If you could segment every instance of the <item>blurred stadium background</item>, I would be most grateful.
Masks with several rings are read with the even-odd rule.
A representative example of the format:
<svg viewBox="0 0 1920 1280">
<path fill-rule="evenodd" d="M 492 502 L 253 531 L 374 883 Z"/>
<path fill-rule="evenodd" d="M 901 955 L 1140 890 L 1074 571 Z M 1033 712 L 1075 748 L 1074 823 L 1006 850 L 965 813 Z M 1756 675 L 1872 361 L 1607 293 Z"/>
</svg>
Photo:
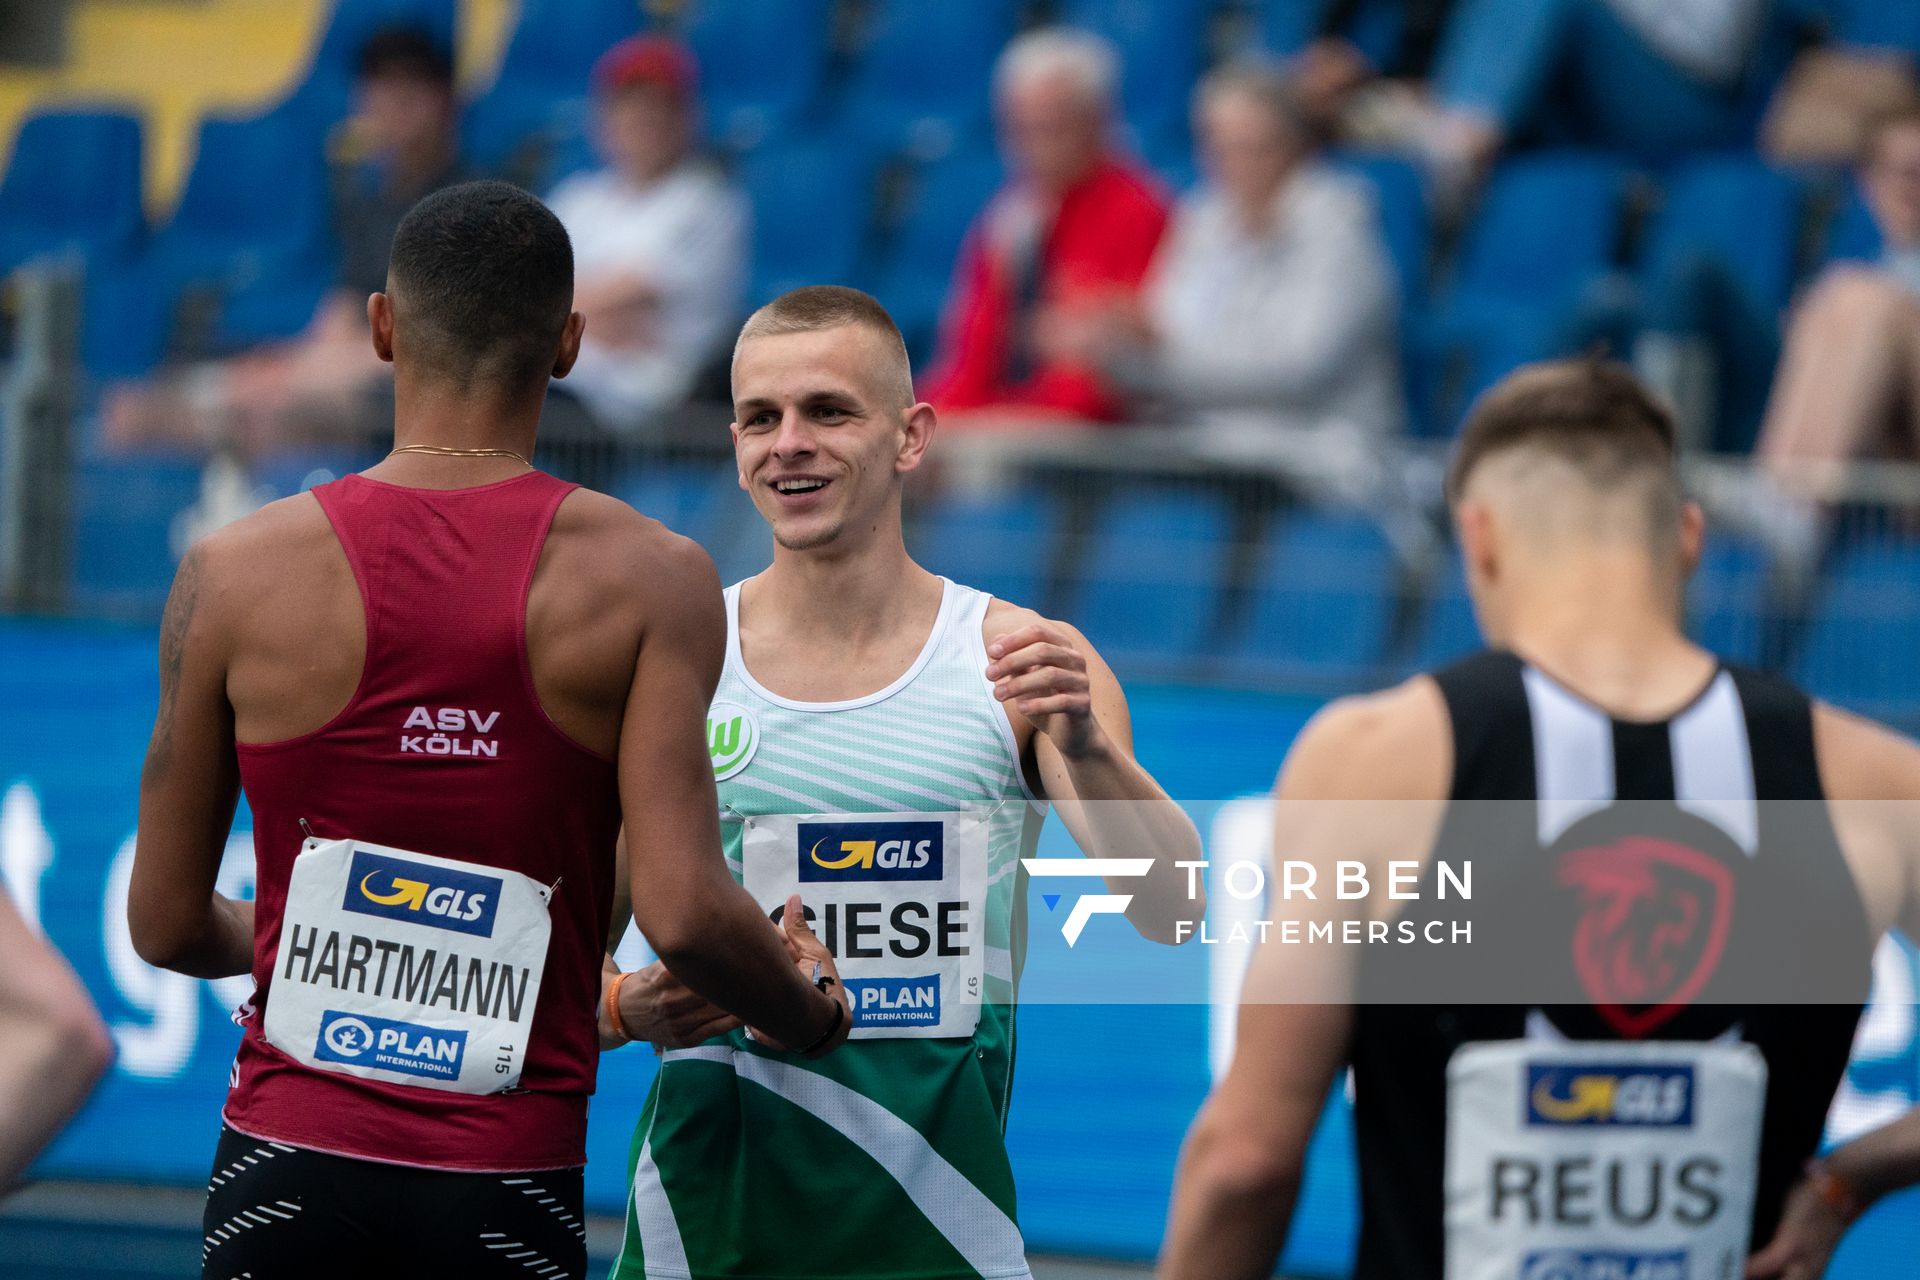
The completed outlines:
<svg viewBox="0 0 1920 1280">
<path fill-rule="evenodd" d="M 591 165 L 589 69 L 614 42 L 646 29 L 684 38 L 700 68 L 707 142 L 752 211 L 742 308 L 801 283 L 842 282 L 873 290 L 899 317 L 918 361 L 930 360 L 961 237 L 1006 176 L 994 142 L 989 86 L 995 57 L 1025 27 L 1063 21 L 1104 34 L 1121 55 L 1123 145 L 1176 194 L 1201 181 L 1187 122 L 1191 91 L 1204 70 L 1253 50 L 1289 57 L 1336 35 L 1378 67 L 1393 65 L 1425 5 L 1381 0 L 344 0 L 0 0 L 0 675 L 0 878 L 86 977 L 119 1039 L 120 1062 L 87 1111 L 38 1166 L 42 1184 L 0 1206 L 0 1273 L 16 1277 L 190 1275 L 197 1212 L 235 1032 L 223 1016 L 246 992 L 150 970 L 133 955 L 123 923 L 138 768 L 154 698 L 153 625 L 179 555 L 222 485 L 252 503 L 297 492 L 375 459 L 371 444 L 298 442 L 252 454 L 237 480 L 218 450 L 116 446 L 100 425 L 109 389 L 300 336 L 335 280 L 329 191 L 356 158 L 354 66 L 367 37 L 397 24 L 423 29 L 454 55 L 464 162 L 542 190 Z M 1688 604 L 1699 638 L 1730 658 L 1786 670 L 1821 697 L 1920 730 L 1920 473 L 1898 460 L 1860 460 L 1818 480 L 1821 534 L 1806 564 L 1784 564 L 1778 528 L 1756 504 L 1752 462 L 1785 315 L 1798 293 L 1834 261 L 1878 261 L 1877 229 L 1844 163 L 1787 163 L 1751 145 L 1660 154 L 1584 144 L 1578 133 L 1514 138 L 1466 197 L 1419 154 L 1338 144 L 1329 162 L 1367 186 L 1396 279 L 1405 427 L 1373 446 L 1418 519 L 1440 529 L 1443 448 L 1472 394 L 1517 362 L 1604 344 L 1628 354 L 1656 331 L 1711 345 L 1720 329 L 1755 318 L 1769 340 L 1721 344 L 1708 406 L 1687 416 L 1689 477 L 1717 523 Z M 1476 641 L 1455 558 L 1442 539 L 1410 551 L 1375 510 L 1303 479 L 1284 447 L 1227 450 L 1159 410 L 1098 427 L 951 432 L 912 498 L 910 547 L 930 568 L 1076 622 L 1115 664 L 1133 695 L 1142 759 L 1177 796 L 1219 801 L 1264 790 L 1290 738 L 1320 701 L 1465 653 Z M 1023 1012 L 1020 1079 L 1011 1127 L 1025 1229 L 1036 1253 L 1138 1261 L 1157 1246 L 1177 1143 L 1207 1085 L 1208 1008 L 1041 1007 Z M 708 547 L 729 582 L 764 566 L 768 540 L 732 479 L 723 404 L 696 392 L 684 407 L 617 441 L 545 447 L 543 464 L 593 480 Z M 1835 1127 L 1851 1131 L 1920 1099 L 1914 953 L 1890 946 Z M 1341 1276 L 1354 1230 L 1352 1158 L 1334 1099 L 1286 1266 L 1300 1275 Z M 1907 0 L 1785 0 L 1810 14 L 1800 41 L 1920 57 L 1920 7 Z M 627 1136 L 653 1064 L 633 1050 L 608 1060 L 597 1105 L 588 1193 L 596 1211 L 619 1213 Z M 1920 1204 L 1896 1198 L 1864 1221 L 1835 1274 L 1877 1276 L 1910 1267 Z M 1705 274 L 1722 288 L 1692 322 L 1675 325 L 1661 302 Z M 247 885 L 250 820 L 242 812 L 223 889 Z"/>
</svg>

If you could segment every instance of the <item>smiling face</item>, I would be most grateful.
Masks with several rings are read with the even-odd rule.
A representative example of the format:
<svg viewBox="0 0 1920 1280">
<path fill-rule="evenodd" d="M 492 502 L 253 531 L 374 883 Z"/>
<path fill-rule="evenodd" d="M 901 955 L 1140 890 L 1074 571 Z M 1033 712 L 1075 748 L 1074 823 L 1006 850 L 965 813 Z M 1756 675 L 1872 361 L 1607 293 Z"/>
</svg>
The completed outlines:
<svg viewBox="0 0 1920 1280">
<path fill-rule="evenodd" d="M 894 340 L 864 325 L 852 323 L 816 330 L 748 336 L 738 345 L 733 366 L 735 421 L 732 427 L 739 481 L 771 528 L 778 546 L 804 552 L 899 526 L 901 477 L 918 466 L 933 430 L 933 409 L 914 403 L 905 358 Z"/>
</svg>

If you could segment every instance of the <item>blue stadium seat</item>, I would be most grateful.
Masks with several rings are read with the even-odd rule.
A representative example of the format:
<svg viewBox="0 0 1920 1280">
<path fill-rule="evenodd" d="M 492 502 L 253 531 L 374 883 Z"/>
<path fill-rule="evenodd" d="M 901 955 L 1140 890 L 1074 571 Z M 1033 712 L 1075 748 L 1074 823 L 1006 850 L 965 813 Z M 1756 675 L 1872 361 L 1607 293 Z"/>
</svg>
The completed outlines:
<svg viewBox="0 0 1920 1280">
<path fill-rule="evenodd" d="M 1209 632 L 1219 610 L 1228 551 L 1229 521 L 1224 503 L 1212 494 L 1129 488 L 1111 494 L 1096 515 L 1072 615 L 1106 655 L 1122 661 L 1162 660 L 1197 654 L 1211 638 Z"/>
<path fill-rule="evenodd" d="M 1399 280 L 1403 307 L 1412 310 L 1422 305 L 1426 298 L 1432 247 L 1432 225 L 1422 176 L 1417 165 L 1405 157 L 1390 153 L 1352 153 L 1338 154 L 1335 162 L 1367 181 L 1374 190 L 1381 231 Z"/>
<path fill-rule="evenodd" d="M 1151 150 L 1160 138 L 1186 138 L 1191 87 L 1206 62 L 1208 24 L 1219 0 L 1067 0 L 1055 10 L 1059 22 L 1099 33 L 1115 45 L 1122 63 L 1121 97 L 1124 115 L 1141 147 Z"/>
<path fill-rule="evenodd" d="M 917 511 L 908 529 L 909 551 L 920 564 L 953 580 L 1028 607 L 1038 606 L 1045 586 L 1044 579 L 1059 532 L 1059 515 L 1048 492 L 1037 487 L 1026 486 L 984 494 L 955 492 L 938 495 L 925 509 Z"/>
<path fill-rule="evenodd" d="M 1381 659 L 1390 620 L 1389 580 L 1393 567 L 1393 551 L 1376 525 L 1358 515 L 1306 512 L 1283 518 L 1268 532 L 1258 577 L 1254 585 L 1250 623 L 1239 639 L 1236 652 L 1253 668 L 1268 673 L 1340 675 L 1372 666 Z"/>
<path fill-rule="evenodd" d="M 322 130 L 296 110 L 282 109 L 264 117 L 249 119 L 211 117 L 202 122 L 193 167 L 171 222 L 157 234 L 149 251 L 163 275 L 180 284 L 203 283 L 232 287 L 247 285 L 292 262 L 326 263 L 329 253 L 328 199 Z"/>
<path fill-rule="evenodd" d="M 916 168 L 911 175 L 906 210 L 888 240 L 874 280 L 875 292 L 897 321 L 916 360 L 931 350 L 943 304 L 967 229 L 1004 180 L 1004 170 L 996 153 L 988 149 L 971 149 Z"/>
<path fill-rule="evenodd" d="M 1435 304 L 1421 335 L 1422 358 L 1457 366 L 1461 376 L 1454 397 L 1420 406 L 1427 421 L 1449 431 L 1468 400 L 1517 365 L 1579 347 L 1595 290 L 1608 274 L 1620 231 L 1630 174 L 1619 160 L 1590 152 L 1547 152 L 1510 159 L 1495 172 L 1464 241 L 1454 279 Z"/>
<path fill-rule="evenodd" d="M 732 473 L 724 464 L 687 462 L 677 463 L 649 462 L 617 478 L 610 487 L 611 493 L 674 531 L 710 547 L 719 530 L 716 518 L 722 499 L 733 487 Z"/>
<path fill-rule="evenodd" d="M 699 64 L 706 112 L 713 137 L 735 147 L 753 146 L 778 131 L 776 126 L 807 113 L 815 104 L 824 80 L 832 25 L 829 0 L 695 0 L 685 36 Z"/>
<path fill-rule="evenodd" d="M 1794 177 L 1749 154 L 1699 158 L 1677 171 L 1669 181 L 1665 206 L 1649 237 L 1642 273 L 1648 281 L 1669 277 L 1706 259 L 1730 274 L 1755 308 L 1774 313 L 1786 305 L 1792 288 L 1804 190 Z"/>
<path fill-rule="evenodd" d="M 1699 644 L 1729 660 L 1752 663 L 1761 660 L 1765 640 L 1762 615 L 1766 605 L 1767 564 L 1763 549 L 1747 539 L 1716 535 L 1709 537 L 1688 591 L 1689 632 Z"/>
<path fill-rule="evenodd" d="M 21 125 L 0 191 L 0 275 L 37 256 L 78 253 L 95 262 L 122 259 L 137 248 L 144 233 L 141 126 L 134 117 L 116 112 L 57 109 L 34 114 Z"/>
<path fill-rule="evenodd" d="M 1711 343 L 1719 364 L 1718 420 L 1711 441 L 1720 450 L 1743 452 L 1750 448 L 1762 416 L 1778 349 L 1779 318 L 1789 302 L 1797 264 L 1805 191 L 1800 181 L 1748 154 L 1700 158 L 1678 169 L 1669 182 L 1665 204 L 1650 233 L 1640 270 L 1641 327 L 1655 332 L 1698 335 Z"/>
<path fill-rule="evenodd" d="M 83 460 L 76 471 L 73 500 L 73 539 L 72 599 L 77 608 L 122 612 L 157 609 L 166 596 L 175 566 L 170 537 L 173 519 L 197 499 L 203 465 L 197 460 L 171 455 L 142 455 L 137 457 Z"/>
<path fill-rule="evenodd" d="M 1829 225 L 1824 246 L 1824 256 L 1827 261 L 1878 261 L 1884 250 L 1883 238 L 1861 193 L 1855 185 L 1849 184 Z"/>
<path fill-rule="evenodd" d="M 1291 55 L 1299 52 L 1315 38 L 1331 0 L 1256 0 L 1255 4 L 1259 41 L 1265 51 L 1280 55 Z"/>
<path fill-rule="evenodd" d="M 358 55 L 369 36 L 389 27 L 416 27 L 428 33 L 451 55 L 455 45 L 458 0 L 337 0 L 316 49 L 306 77 L 292 97 L 301 107 L 327 122 L 342 118 L 350 108 L 352 86 Z"/>
<path fill-rule="evenodd" d="M 1483 643 L 1467 592 L 1463 566 L 1457 553 L 1451 557 L 1448 567 L 1436 579 L 1411 666 L 1419 671 L 1444 665 L 1479 649 Z"/>
<path fill-rule="evenodd" d="M 646 24 L 640 0 L 521 0 L 518 17 L 503 57 L 496 86 L 569 97 L 586 96 L 591 71 L 595 61 L 618 41 L 640 33 Z"/>
<path fill-rule="evenodd" d="M 548 183 L 563 175 L 554 164 L 558 152 L 584 135 L 589 117 L 590 74 L 595 61 L 618 41 L 641 32 L 646 22 L 638 0 L 523 0 L 494 84 L 467 107 L 463 137 L 469 154 L 482 166 Z"/>
<path fill-rule="evenodd" d="M 753 224 L 753 257 L 749 279 L 749 304 L 757 306 L 790 289 L 809 284 L 855 284 L 874 217 L 876 163 L 860 149 L 817 138 L 809 141 L 762 147 L 744 157 L 738 177 L 751 205 Z"/>
<path fill-rule="evenodd" d="M 1896 703 L 1910 707 L 1920 695 L 1920 613 L 1914 609 L 1914 584 L 1920 581 L 1920 540 L 1884 534 L 1843 548 L 1834 561 L 1811 623 L 1797 676 L 1812 694 L 1869 714 L 1883 714 Z"/>
<path fill-rule="evenodd" d="M 1883 49 L 1895 49 L 1920 57 L 1920 7 L 1897 0 L 1827 0 L 1834 39 L 1843 44 Z"/>
<path fill-rule="evenodd" d="M 844 120 L 887 150 L 904 148 L 921 157 L 934 157 L 985 137 L 989 120 L 989 92 L 995 58 L 1016 30 L 1022 6 L 1018 0 L 968 0 L 964 3 L 927 4 L 922 0 L 875 0 L 866 7 L 867 15 L 844 103 Z"/>
</svg>

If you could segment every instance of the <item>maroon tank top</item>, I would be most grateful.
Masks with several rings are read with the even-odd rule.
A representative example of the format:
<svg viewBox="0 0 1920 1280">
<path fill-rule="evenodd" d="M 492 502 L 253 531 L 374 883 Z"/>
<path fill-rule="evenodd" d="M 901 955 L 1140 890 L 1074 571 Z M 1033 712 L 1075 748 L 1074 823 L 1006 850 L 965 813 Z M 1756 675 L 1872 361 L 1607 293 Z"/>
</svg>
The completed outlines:
<svg viewBox="0 0 1920 1280">
<path fill-rule="evenodd" d="M 537 471 L 496 484 L 460 490 L 407 489 L 353 475 L 314 490 L 358 580 L 365 614 L 366 652 L 360 685 L 342 712 L 313 733 L 275 743 L 238 745 L 241 780 L 253 814 L 257 872 L 253 999 L 236 1017 L 245 1028 L 223 1117 L 238 1132 L 316 1150 L 391 1163 L 458 1170 L 523 1171 L 583 1165 L 587 1106 L 597 1067 L 596 1007 L 620 816 L 614 763 L 571 739 L 545 714 L 535 692 L 526 646 L 525 602 L 554 514 L 573 486 Z M 504 1093 L 466 1094 L 319 1070 L 296 1061 L 263 1037 L 294 859 L 301 851 L 303 818 L 321 840 L 347 839 L 519 872 L 556 889 L 549 907 L 551 934 L 520 1083 Z"/>
</svg>

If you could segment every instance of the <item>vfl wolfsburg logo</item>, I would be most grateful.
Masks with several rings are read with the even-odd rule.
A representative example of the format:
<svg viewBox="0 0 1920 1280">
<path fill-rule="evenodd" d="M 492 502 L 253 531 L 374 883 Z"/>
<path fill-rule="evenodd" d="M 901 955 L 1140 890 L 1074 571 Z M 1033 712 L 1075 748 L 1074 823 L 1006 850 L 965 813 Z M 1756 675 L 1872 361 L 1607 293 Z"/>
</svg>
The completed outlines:
<svg viewBox="0 0 1920 1280">
<path fill-rule="evenodd" d="M 708 713 L 707 730 L 710 756 L 716 781 L 726 780 L 743 770 L 750 761 L 758 746 L 758 726 L 752 715 L 746 708 L 731 702 L 721 701 L 712 704 Z"/>
</svg>

